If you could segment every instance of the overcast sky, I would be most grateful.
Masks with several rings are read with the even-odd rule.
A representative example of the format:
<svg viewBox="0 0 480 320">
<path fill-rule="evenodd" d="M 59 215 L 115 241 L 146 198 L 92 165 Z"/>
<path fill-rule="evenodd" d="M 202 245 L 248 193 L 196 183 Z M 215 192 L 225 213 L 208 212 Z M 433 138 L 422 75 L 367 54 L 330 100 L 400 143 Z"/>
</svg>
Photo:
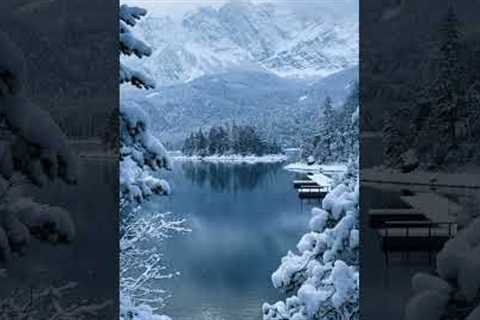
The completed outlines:
<svg viewBox="0 0 480 320">
<path fill-rule="evenodd" d="M 195 9 L 200 6 L 205 6 L 220 7 L 228 0 L 121 0 L 121 3 L 140 6 L 145 8 L 153 15 L 169 15 L 176 18 L 182 17 L 187 12 Z M 256 3 L 267 2 L 276 3 L 306 12 L 313 10 L 321 10 L 328 7 L 333 13 L 349 16 L 358 19 L 358 0 L 250 0 L 250 2 Z M 241 0 L 232 0 L 235 1 L 243 1 Z"/>
</svg>

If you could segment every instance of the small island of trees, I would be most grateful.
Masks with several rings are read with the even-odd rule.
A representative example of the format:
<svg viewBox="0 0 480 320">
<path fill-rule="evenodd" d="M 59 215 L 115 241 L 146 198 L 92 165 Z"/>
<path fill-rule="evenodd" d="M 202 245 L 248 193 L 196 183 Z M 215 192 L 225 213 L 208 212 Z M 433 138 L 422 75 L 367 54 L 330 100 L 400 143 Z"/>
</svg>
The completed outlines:
<svg viewBox="0 0 480 320">
<path fill-rule="evenodd" d="M 218 155 L 238 155 L 245 156 L 250 155 L 261 156 L 273 154 L 280 154 L 284 152 L 278 143 L 271 141 L 267 141 L 258 134 L 253 126 L 232 124 L 234 125 L 217 126 L 211 127 L 205 134 L 201 129 L 196 132 L 190 134 L 185 140 L 182 149 L 183 154 L 189 156 L 201 156 L 199 157 Z"/>
</svg>

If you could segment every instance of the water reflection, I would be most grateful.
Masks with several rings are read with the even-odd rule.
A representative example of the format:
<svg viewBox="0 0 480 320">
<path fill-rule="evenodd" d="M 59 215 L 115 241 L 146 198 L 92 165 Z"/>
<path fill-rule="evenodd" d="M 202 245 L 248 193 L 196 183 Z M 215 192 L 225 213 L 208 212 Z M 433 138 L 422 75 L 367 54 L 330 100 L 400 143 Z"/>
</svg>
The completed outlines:
<svg viewBox="0 0 480 320">
<path fill-rule="evenodd" d="M 252 190 L 264 180 L 273 177 L 282 167 L 281 163 L 272 164 L 264 163 L 259 163 L 254 165 L 248 164 L 215 163 L 211 162 L 200 162 L 188 161 L 181 164 L 187 179 L 202 187 L 207 186 L 216 192 L 236 192 L 242 190 Z"/>
<path fill-rule="evenodd" d="M 167 210 L 187 219 L 188 225 L 192 230 L 190 234 L 176 236 L 165 243 L 165 256 L 168 260 L 168 264 L 181 273 L 180 277 L 162 282 L 162 288 L 173 294 L 164 312 L 179 320 L 197 320 L 211 319 L 234 320 L 258 320 L 262 318 L 261 311 L 262 303 L 266 301 L 273 302 L 283 297 L 279 291 L 273 288 L 270 277 L 272 272 L 278 267 L 281 258 L 296 245 L 302 234 L 306 231 L 309 217 L 308 209 L 301 210 L 301 205 L 292 183 L 296 175 L 282 169 L 283 164 L 237 164 L 194 162 L 173 162 L 173 171 L 165 176 L 172 184 L 173 196 L 149 203 L 146 209 L 152 211 Z"/>
</svg>

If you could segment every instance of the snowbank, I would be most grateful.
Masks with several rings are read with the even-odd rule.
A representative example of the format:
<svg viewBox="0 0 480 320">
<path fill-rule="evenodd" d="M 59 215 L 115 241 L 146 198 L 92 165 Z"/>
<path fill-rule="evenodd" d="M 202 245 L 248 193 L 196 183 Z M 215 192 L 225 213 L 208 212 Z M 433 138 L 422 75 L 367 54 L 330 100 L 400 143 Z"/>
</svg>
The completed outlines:
<svg viewBox="0 0 480 320">
<path fill-rule="evenodd" d="M 475 218 L 470 225 L 463 229 L 453 238 L 446 242 L 443 248 L 436 257 L 436 275 L 422 274 L 416 274 L 412 279 L 412 287 L 415 293 L 406 306 L 406 320 L 435 319 L 448 318 L 448 312 L 456 312 L 455 308 L 448 308 L 449 305 L 454 306 L 465 304 L 470 304 L 471 310 L 467 319 L 478 319 L 479 311 L 478 298 L 480 294 L 480 277 L 478 273 L 480 266 L 480 218 Z"/>
<path fill-rule="evenodd" d="M 272 154 L 272 155 L 257 156 L 253 155 L 241 156 L 243 155 L 219 155 L 202 157 L 198 156 L 194 156 L 176 155 L 171 157 L 171 161 L 194 161 L 217 162 L 240 163 L 250 164 L 261 163 L 273 163 L 284 162 L 288 160 L 288 156 L 279 154 L 281 155 Z"/>
</svg>

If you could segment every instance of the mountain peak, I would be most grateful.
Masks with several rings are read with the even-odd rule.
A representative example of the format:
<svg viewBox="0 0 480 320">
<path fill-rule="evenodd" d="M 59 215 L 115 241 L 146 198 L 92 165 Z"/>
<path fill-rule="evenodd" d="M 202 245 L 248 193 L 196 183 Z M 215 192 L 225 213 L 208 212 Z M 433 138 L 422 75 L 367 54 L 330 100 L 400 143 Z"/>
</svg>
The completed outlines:
<svg viewBox="0 0 480 320">
<path fill-rule="evenodd" d="M 297 78 L 322 77 L 334 73 L 358 63 L 358 25 L 332 19 L 328 14 L 302 15 L 281 3 L 253 3 L 247 0 L 232 0 L 219 7 L 203 6 L 185 15 L 179 24 L 160 17 L 150 18 L 140 25 L 146 40 L 150 42 L 154 50 L 152 57 L 139 62 L 154 75 L 160 85 L 166 85 L 185 82 L 202 76 L 245 66 L 271 72 L 281 77 Z"/>
</svg>

